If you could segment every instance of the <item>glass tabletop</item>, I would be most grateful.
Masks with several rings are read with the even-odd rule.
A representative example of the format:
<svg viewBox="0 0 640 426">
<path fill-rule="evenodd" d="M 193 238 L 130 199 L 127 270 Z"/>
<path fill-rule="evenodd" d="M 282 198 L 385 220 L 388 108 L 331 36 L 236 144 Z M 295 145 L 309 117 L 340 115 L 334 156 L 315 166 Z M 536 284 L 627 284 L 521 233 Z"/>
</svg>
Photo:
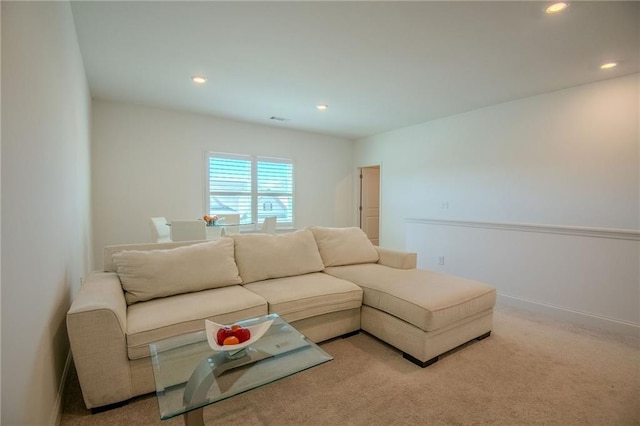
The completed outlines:
<svg viewBox="0 0 640 426">
<path fill-rule="evenodd" d="M 275 320 L 268 331 L 257 341 L 238 353 L 216 352 L 209 346 L 204 330 L 175 337 L 149 344 L 151 354 L 157 395 L 161 417 L 164 420 L 202 408 L 208 405 L 286 377 L 333 359 L 330 355 L 309 340 L 276 314 L 268 315 L 235 323 L 244 326 L 252 326 L 268 320 Z"/>
</svg>

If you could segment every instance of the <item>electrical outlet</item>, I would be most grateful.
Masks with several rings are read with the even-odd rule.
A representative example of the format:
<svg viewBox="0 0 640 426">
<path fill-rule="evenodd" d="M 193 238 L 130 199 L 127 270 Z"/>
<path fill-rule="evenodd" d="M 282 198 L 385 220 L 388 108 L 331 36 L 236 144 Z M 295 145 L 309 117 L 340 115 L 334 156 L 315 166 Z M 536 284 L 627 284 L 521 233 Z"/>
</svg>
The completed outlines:
<svg viewBox="0 0 640 426">
<path fill-rule="evenodd" d="M 444 265 L 445 263 L 445 257 L 443 256 L 439 256 L 438 259 L 438 265 Z"/>
</svg>

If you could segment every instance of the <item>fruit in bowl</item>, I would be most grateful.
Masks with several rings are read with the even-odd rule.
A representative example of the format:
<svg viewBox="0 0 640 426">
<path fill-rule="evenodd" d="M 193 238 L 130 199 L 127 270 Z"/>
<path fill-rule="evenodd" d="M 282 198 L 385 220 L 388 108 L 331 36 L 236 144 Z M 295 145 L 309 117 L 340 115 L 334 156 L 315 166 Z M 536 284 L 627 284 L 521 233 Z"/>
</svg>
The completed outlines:
<svg viewBox="0 0 640 426">
<path fill-rule="evenodd" d="M 228 336 L 230 337 L 226 337 L 223 342 L 223 345 L 237 345 L 240 343 L 237 337 L 235 336 Z"/>
<path fill-rule="evenodd" d="M 243 343 L 251 339 L 251 333 L 250 329 L 240 326 L 239 325 L 236 329 L 232 329 L 234 333 L 234 336 L 238 338 L 239 342 L 239 343 Z"/>
<path fill-rule="evenodd" d="M 231 352 L 240 350 L 254 343 L 264 335 L 269 330 L 275 319 L 271 319 L 254 325 L 243 325 L 239 324 L 229 325 L 223 325 L 215 323 L 209 320 L 205 320 L 206 337 L 210 347 L 217 351 L 224 351 Z"/>
<path fill-rule="evenodd" d="M 251 333 L 249 329 L 236 324 L 230 327 L 226 326 L 222 327 L 217 331 L 216 336 L 217 343 L 221 346 L 233 344 L 239 344 L 249 340 L 251 336 Z"/>
</svg>

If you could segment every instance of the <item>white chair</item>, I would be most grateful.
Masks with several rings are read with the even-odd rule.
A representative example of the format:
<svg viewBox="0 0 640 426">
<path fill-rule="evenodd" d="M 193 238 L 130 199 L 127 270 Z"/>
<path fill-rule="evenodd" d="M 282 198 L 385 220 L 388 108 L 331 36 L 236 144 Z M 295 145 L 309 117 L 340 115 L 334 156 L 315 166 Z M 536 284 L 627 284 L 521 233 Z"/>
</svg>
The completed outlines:
<svg viewBox="0 0 640 426">
<path fill-rule="evenodd" d="M 216 240 L 220 238 L 222 233 L 223 228 L 219 226 L 206 226 L 206 234 L 207 240 Z"/>
<path fill-rule="evenodd" d="M 172 241 L 186 241 L 207 240 L 206 227 L 204 220 L 173 220 L 171 223 L 171 237 Z"/>
<path fill-rule="evenodd" d="M 240 228 L 239 224 L 240 220 L 240 214 L 218 214 L 219 219 L 217 220 L 218 225 L 222 227 L 221 232 L 221 236 L 239 234 Z"/>
<path fill-rule="evenodd" d="M 277 218 L 278 217 L 275 216 L 271 217 L 266 217 L 263 222 L 260 228 L 252 230 L 247 231 L 243 231 L 243 233 L 258 233 L 275 234 L 276 230 Z"/>
<path fill-rule="evenodd" d="M 151 223 L 152 235 L 155 242 L 160 243 L 171 242 L 171 233 L 170 228 L 165 217 L 151 217 L 150 219 Z"/>
<path fill-rule="evenodd" d="M 277 217 L 276 216 L 272 216 L 270 217 L 266 217 L 263 222 L 260 232 L 263 233 L 271 234 L 275 234 L 277 221 Z"/>
</svg>

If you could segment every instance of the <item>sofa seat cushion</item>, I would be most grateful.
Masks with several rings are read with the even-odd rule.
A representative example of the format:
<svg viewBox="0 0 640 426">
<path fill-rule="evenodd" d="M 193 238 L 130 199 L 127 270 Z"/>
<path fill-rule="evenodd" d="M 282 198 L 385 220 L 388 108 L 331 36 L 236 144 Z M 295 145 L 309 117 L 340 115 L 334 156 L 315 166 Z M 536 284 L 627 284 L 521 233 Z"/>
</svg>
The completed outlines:
<svg viewBox="0 0 640 426">
<path fill-rule="evenodd" d="M 320 315 L 349 309 L 358 308 L 362 305 L 363 292 L 360 287 L 350 282 L 321 273 L 312 273 L 304 275 L 267 280 L 244 285 L 244 288 L 256 293 L 268 301 L 269 307 L 269 313 L 277 313 L 286 321 L 291 322 Z"/>
<path fill-rule="evenodd" d="M 186 333 L 197 331 L 204 329 L 204 320 L 208 319 L 219 323 L 226 324 L 267 314 L 268 308 L 267 302 L 263 298 L 256 294 L 238 285 L 184 294 L 137 303 L 129 306 L 127 310 L 127 343 L 128 355 L 130 359 L 137 359 L 149 356 L 148 344 L 163 339 Z"/>
<path fill-rule="evenodd" d="M 327 268 L 324 273 L 356 283 L 364 289 L 363 304 L 391 314 L 427 332 L 435 330 L 493 307 L 496 301 L 496 292 L 494 288 L 484 284 L 464 278 L 418 269 L 397 269 L 377 264 L 361 264 Z"/>
<path fill-rule="evenodd" d="M 256 233 L 241 234 L 232 236 L 235 242 L 235 258 L 243 284 L 269 279 L 293 276 L 321 271 L 325 268 L 314 238 L 310 230 L 306 229 L 280 235 Z"/>
</svg>

